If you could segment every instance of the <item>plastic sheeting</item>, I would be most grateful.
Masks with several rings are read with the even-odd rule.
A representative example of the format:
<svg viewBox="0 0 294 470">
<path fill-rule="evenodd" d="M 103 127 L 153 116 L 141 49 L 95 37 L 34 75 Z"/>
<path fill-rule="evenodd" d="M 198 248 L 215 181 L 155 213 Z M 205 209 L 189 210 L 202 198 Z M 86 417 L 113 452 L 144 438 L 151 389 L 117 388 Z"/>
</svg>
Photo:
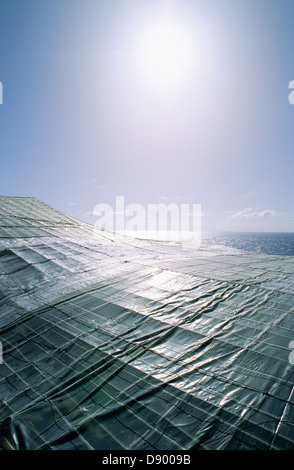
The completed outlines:
<svg viewBox="0 0 294 470">
<path fill-rule="evenodd" d="M 134 240 L 104 232 L 93 233 L 92 227 L 61 214 L 34 198 L 18 198 L 0 197 L 0 337 L 4 359 L 0 367 L 0 449 L 126 449 L 130 450 L 253 449 L 294 449 L 294 420 L 293 366 L 289 361 L 289 342 L 294 339 L 294 266 L 292 257 L 249 254 L 214 246 L 202 246 L 198 251 L 180 244 Z"/>
</svg>

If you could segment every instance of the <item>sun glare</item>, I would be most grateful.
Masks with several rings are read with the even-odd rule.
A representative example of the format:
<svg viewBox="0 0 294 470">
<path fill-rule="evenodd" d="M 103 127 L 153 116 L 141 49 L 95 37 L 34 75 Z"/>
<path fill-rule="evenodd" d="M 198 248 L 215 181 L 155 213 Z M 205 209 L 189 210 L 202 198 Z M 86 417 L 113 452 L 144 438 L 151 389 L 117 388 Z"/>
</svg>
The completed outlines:
<svg viewBox="0 0 294 470">
<path fill-rule="evenodd" d="M 139 46 L 139 52 L 141 68 L 145 77 L 154 84 L 168 85 L 177 83 L 188 73 L 189 63 L 191 59 L 191 53 L 188 35 L 184 28 L 171 22 L 164 22 L 148 28 L 144 33 Z"/>
</svg>

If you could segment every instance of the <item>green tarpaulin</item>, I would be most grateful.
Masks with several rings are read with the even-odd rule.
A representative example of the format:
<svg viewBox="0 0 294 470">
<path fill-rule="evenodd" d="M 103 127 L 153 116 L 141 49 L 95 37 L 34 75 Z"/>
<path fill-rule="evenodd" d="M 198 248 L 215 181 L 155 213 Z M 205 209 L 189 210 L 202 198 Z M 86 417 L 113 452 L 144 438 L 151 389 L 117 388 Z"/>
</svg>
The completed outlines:
<svg viewBox="0 0 294 470">
<path fill-rule="evenodd" d="M 237 252 L 238 251 L 203 244 L 198 250 L 180 244 L 137 240 L 101 231 L 94 232 L 93 227 L 61 214 L 34 198 L 0 197 L 0 339 L 2 346 L 2 362 L 0 366 L 0 447 L 4 449 L 77 449 L 181 450 L 202 449 L 294 449 L 294 367 L 289 359 L 289 344 L 294 338 L 294 258 Z"/>
</svg>

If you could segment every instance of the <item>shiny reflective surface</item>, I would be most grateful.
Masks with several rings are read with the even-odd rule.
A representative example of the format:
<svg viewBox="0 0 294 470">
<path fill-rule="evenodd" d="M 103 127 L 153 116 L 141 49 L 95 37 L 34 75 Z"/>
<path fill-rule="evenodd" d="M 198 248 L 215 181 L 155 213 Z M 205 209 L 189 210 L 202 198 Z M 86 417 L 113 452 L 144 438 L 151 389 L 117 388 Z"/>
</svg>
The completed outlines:
<svg viewBox="0 0 294 470">
<path fill-rule="evenodd" d="M 63 215 L 33 198 L 2 198 L 0 202 L 0 338 L 3 348 L 3 362 L 0 366 L 0 447 L 7 449 L 294 449 L 293 394 L 294 370 L 289 361 L 289 342 L 294 339 L 294 264 L 292 257 L 242 253 L 234 249 L 204 243 L 199 251 L 184 247 L 179 243 L 164 243 L 130 239 L 101 232 L 94 237 L 91 227 Z"/>
</svg>

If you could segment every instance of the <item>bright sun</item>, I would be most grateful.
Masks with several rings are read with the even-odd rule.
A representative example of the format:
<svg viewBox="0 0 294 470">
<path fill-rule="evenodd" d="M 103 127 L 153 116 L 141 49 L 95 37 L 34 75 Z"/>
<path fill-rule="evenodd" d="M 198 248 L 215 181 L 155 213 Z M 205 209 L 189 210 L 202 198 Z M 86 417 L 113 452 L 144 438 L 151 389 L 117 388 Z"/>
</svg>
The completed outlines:
<svg viewBox="0 0 294 470">
<path fill-rule="evenodd" d="M 191 55 L 189 40 L 187 32 L 177 24 L 171 21 L 154 25 L 145 30 L 139 46 L 139 53 L 141 68 L 145 76 L 149 80 L 154 84 L 166 85 L 178 83 L 188 72 Z"/>
</svg>

